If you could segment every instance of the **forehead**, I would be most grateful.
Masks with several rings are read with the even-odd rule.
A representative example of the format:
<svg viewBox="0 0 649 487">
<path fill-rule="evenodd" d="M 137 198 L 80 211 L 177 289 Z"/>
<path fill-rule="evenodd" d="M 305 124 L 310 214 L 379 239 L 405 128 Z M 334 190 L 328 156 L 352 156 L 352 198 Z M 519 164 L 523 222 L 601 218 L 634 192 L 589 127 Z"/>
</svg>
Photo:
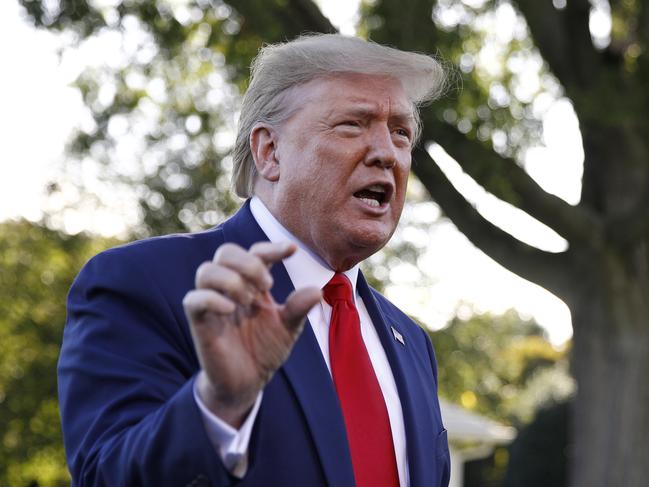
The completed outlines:
<svg viewBox="0 0 649 487">
<path fill-rule="evenodd" d="M 374 113 L 379 116 L 400 117 L 414 120 L 413 106 L 406 94 L 400 81 L 394 78 L 381 76 L 349 73 L 317 78 L 294 88 L 288 97 L 288 103 L 298 109 L 302 107 L 310 113 L 325 115 L 350 110 L 360 110 Z"/>
</svg>

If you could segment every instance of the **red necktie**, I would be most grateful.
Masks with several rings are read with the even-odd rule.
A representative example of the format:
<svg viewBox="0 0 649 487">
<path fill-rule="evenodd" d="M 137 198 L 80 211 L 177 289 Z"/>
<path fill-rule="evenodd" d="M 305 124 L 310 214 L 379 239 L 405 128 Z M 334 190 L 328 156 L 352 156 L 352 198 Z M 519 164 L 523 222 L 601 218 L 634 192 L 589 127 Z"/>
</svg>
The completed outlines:
<svg viewBox="0 0 649 487">
<path fill-rule="evenodd" d="M 324 288 L 324 299 L 332 308 L 329 335 L 329 350 L 332 375 L 343 413 L 351 454 L 354 473 L 357 487 L 398 487 L 399 482 L 393 443 L 388 414 L 383 396 L 361 334 L 359 316 L 353 301 L 351 284 L 345 275 L 337 273 Z"/>
</svg>

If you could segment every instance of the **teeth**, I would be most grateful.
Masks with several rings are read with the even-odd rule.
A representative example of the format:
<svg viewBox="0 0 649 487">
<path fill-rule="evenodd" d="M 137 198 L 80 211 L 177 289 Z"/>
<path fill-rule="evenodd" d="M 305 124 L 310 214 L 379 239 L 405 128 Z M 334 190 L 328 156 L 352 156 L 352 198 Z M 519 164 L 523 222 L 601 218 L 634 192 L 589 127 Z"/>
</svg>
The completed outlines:
<svg viewBox="0 0 649 487">
<path fill-rule="evenodd" d="M 368 190 L 376 192 L 385 193 L 385 189 L 382 185 L 378 184 L 375 184 L 370 186 L 366 189 Z"/>
<path fill-rule="evenodd" d="M 369 198 L 360 198 L 360 200 L 372 207 L 380 207 L 380 203 L 377 200 Z"/>
</svg>

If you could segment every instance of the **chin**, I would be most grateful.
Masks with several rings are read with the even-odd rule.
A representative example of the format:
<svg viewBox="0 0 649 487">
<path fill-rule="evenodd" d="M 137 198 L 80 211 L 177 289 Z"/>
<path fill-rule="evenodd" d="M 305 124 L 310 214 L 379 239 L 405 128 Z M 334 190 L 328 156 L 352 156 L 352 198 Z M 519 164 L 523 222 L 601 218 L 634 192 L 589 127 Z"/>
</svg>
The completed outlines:
<svg viewBox="0 0 649 487">
<path fill-rule="evenodd" d="M 385 246 L 390 239 L 393 233 L 384 230 L 380 230 L 375 229 L 366 231 L 359 230 L 351 240 L 354 245 L 360 249 L 366 250 L 367 257 L 375 253 Z"/>
<path fill-rule="evenodd" d="M 386 245 L 390 236 L 383 232 L 370 234 L 360 232 L 357 227 L 354 232 L 347 232 L 342 240 L 338 240 L 335 251 L 329 256 L 333 257 L 327 261 L 332 268 L 338 271 L 345 271 L 373 255 Z"/>
</svg>

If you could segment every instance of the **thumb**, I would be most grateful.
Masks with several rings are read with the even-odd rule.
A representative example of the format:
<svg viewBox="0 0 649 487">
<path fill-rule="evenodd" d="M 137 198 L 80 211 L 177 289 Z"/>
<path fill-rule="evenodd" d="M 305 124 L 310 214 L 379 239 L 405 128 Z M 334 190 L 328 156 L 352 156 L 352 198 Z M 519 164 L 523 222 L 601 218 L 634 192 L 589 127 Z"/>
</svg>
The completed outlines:
<svg viewBox="0 0 649 487">
<path fill-rule="evenodd" d="M 290 294 L 285 303 L 280 310 L 280 315 L 286 327 L 292 332 L 296 332 L 300 329 L 304 322 L 308 311 L 319 302 L 322 296 L 321 290 L 315 287 L 307 287 L 295 291 Z"/>
</svg>

